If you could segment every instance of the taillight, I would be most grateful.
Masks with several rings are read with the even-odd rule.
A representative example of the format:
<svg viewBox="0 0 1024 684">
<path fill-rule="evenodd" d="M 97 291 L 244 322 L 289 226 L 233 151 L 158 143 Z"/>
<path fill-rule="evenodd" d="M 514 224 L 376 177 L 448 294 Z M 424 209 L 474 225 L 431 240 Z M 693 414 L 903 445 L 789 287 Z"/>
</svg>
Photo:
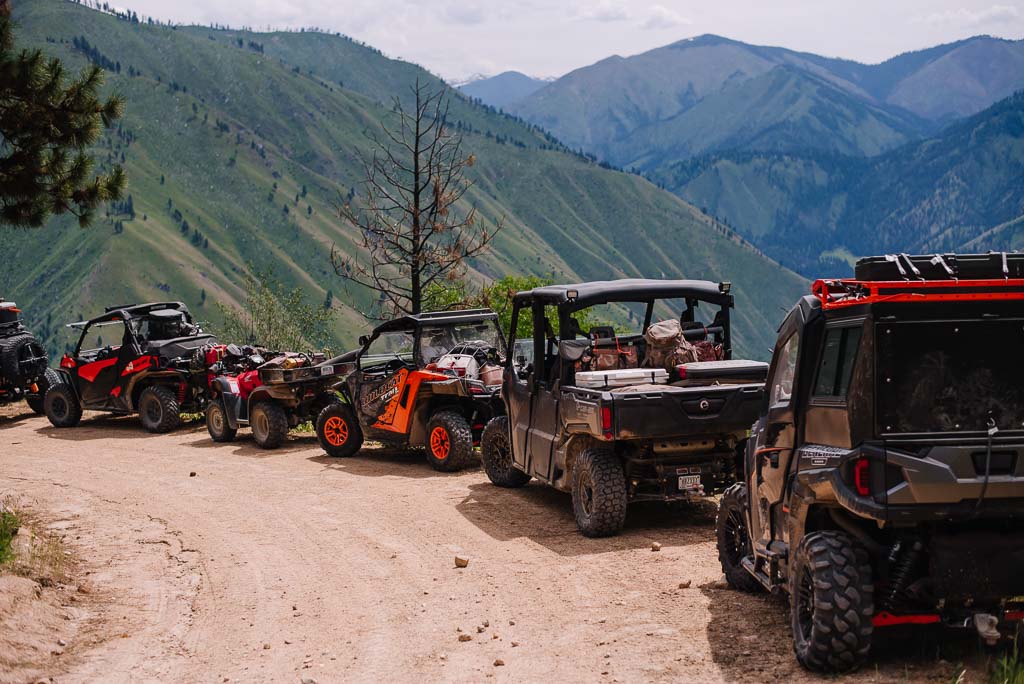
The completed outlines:
<svg viewBox="0 0 1024 684">
<path fill-rule="evenodd" d="M 601 425 L 603 434 L 605 439 L 610 440 L 614 437 L 612 429 L 612 412 L 610 406 L 601 406 Z"/>
<path fill-rule="evenodd" d="M 680 380 L 684 380 L 687 379 L 687 369 L 685 364 L 677 365 L 676 369 Z"/>
<path fill-rule="evenodd" d="M 854 482 L 857 493 L 861 496 L 868 496 L 871 494 L 870 485 L 870 461 L 866 458 L 862 457 L 855 462 L 854 469 Z"/>
</svg>

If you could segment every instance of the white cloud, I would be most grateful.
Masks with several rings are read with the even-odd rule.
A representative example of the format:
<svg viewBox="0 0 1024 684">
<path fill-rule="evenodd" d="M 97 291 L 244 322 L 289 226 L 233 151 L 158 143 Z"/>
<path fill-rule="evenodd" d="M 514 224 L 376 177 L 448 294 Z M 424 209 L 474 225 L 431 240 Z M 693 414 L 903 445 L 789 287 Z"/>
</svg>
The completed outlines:
<svg viewBox="0 0 1024 684">
<path fill-rule="evenodd" d="M 456 2 L 448 5 L 444 11 L 444 15 L 448 20 L 458 24 L 467 25 L 477 25 L 483 23 L 488 17 L 490 13 L 480 3 L 466 2 Z"/>
<path fill-rule="evenodd" d="M 585 19 L 607 22 L 625 21 L 632 18 L 629 10 L 624 3 L 613 0 L 599 0 L 599 2 L 593 3 L 589 3 L 579 11 L 578 16 Z"/>
<path fill-rule="evenodd" d="M 917 18 L 919 22 L 929 24 L 954 24 L 964 26 L 975 26 L 1013 20 L 1021 16 L 1020 10 L 1016 7 L 1005 5 L 993 5 L 989 7 L 973 10 L 962 7 L 941 12 L 936 12 Z"/>
<path fill-rule="evenodd" d="M 691 20 L 662 5 L 655 5 L 650 8 L 647 19 L 643 22 L 642 27 L 645 29 L 665 29 L 674 28 L 679 26 L 692 24 Z"/>
</svg>

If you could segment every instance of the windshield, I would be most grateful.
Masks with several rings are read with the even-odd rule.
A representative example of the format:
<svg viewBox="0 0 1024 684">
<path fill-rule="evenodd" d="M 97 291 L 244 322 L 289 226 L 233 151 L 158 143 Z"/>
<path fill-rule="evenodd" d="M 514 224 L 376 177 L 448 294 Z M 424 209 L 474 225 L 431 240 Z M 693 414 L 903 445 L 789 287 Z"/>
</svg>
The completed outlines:
<svg viewBox="0 0 1024 684">
<path fill-rule="evenodd" d="M 951 322 L 918 322 L 880 323 L 876 329 L 878 352 L 878 385 L 877 398 L 880 430 L 885 433 L 976 432 L 987 430 L 990 418 L 1000 430 L 1019 430 L 1024 428 L 1024 320 L 970 320 Z"/>
<path fill-rule="evenodd" d="M 421 364 L 432 363 L 456 346 L 469 345 L 487 350 L 492 348 L 497 350 L 500 357 L 506 357 L 506 348 L 496 322 L 492 320 L 469 323 L 450 324 L 437 326 L 424 326 L 421 331 L 420 346 Z"/>
<path fill-rule="evenodd" d="M 391 331 L 382 333 L 372 341 L 365 353 L 360 357 L 360 365 L 365 368 L 383 364 L 398 358 L 406 362 L 413 362 L 414 335 L 408 331 Z"/>
</svg>

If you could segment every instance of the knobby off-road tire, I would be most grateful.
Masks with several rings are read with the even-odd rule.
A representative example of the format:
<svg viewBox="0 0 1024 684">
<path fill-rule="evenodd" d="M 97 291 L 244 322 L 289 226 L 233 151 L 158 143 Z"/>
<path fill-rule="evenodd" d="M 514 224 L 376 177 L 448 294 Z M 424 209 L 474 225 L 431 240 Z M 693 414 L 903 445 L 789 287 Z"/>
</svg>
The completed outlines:
<svg viewBox="0 0 1024 684">
<path fill-rule="evenodd" d="M 442 410 L 433 415 L 427 425 L 426 460 L 436 470 L 444 472 L 452 472 L 471 466 L 474 462 L 472 429 L 464 416 L 454 411 Z"/>
<path fill-rule="evenodd" d="M 82 408 L 77 395 L 70 384 L 63 382 L 59 382 L 48 388 L 43 400 L 43 406 L 45 414 L 53 426 L 61 428 L 77 426 L 82 416 Z"/>
<path fill-rule="evenodd" d="M 216 442 L 230 442 L 234 440 L 237 433 L 237 429 L 230 426 L 222 400 L 218 398 L 210 401 L 206 409 L 205 415 L 208 432 L 212 440 Z"/>
<path fill-rule="evenodd" d="M 283 407 L 273 401 L 259 401 L 253 405 L 250 411 L 250 425 L 255 443 L 260 447 L 266 449 L 273 449 L 279 447 L 286 439 L 289 427 L 287 415 Z"/>
<path fill-rule="evenodd" d="M 30 380 L 43 375 L 46 369 L 46 352 L 32 333 L 22 332 L 0 340 L 0 374 L 11 384 L 19 386 L 25 384 Z M 29 364 L 29 359 L 35 359 Z"/>
<path fill-rule="evenodd" d="M 328 405 L 319 413 L 316 423 L 316 432 L 319 444 L 330 457 L 348 457 L 356 454 L 361 448 L 363 441 L 363 435 L 351 405 L 339 401 Z"/>
<path fill-rule="evenodd" d="M 481 458 L 484 470 L 491 482 L 496 486 L 510 488 L 517 488 L 526 485 L 532 477 L 513 466 L 509 421 L 507 416 L 499 416 L 488 422 L 483 431 L 481 439 Z"/>
<path fill-rule="evenodd" d="M 37 382 L 37 397 L 26 397 L 26 403 L 36 414 L 45 415 L 44 401 L 46 392 L 50 387 L 62 382 L 61 375 L 52 369 L 47 368 L 43 376 Z"/>
<path fill-rule="evenodd" d="M 741 562 L 744 558 L 752 555 L 752 546 L 746 521 L 747 501 L 747 489 L 745 484 L 738 483 L 729 487 L 721 497 L 716 523 L 717 548 L 719 560 L 729 586 L 741 591 L 751 593 L 762 591 L 763 587 L 748 571 L 741 566 Z"/>
<path fill-rule="evenodd" d="M 180 413 L 180 407 L 176 392 L 168 386 L 158 385 L 151 385 L 143 390 L 138 400 L 138 410 L 143 427 L 150 433 L 167 433 L 179 427 L 181 422 Z"/>
<path fill-rule="evenodd" d="M 870 651 L 873 628 L 872 618 L 874 613 L 872 571 L 867 552 L 847 533 L 834 531 L 823 531 L 810 534 L 803 538 L 793 557 L 790 575 L 791 619 L 796 657 L 804 667 L 818 672 L 829 673 L 849 672 L 863 664 Z"/>
<path fill-rule="evenodd" d="M 577 459 L 573 469 L 572 484 L 572 502 L 577 527 L 585 537 L 602 537 L 616 535 L 624 526 L 628 499 L 624 472 L 619 458 L 610 450 L 597 448 L 583 450 Z"/>
</svg>

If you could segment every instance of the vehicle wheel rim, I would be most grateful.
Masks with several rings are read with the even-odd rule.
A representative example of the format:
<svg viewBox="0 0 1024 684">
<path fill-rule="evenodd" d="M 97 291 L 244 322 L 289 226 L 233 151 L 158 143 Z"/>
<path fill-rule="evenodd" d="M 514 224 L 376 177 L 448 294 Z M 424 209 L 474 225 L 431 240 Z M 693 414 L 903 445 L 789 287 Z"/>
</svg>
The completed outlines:
<svg viewBox="0 0 1024 684">
<path fill-rule="evenodd" d="M 431 431 L 430 442 L 431 450 L 434 456 L 439 460 L 445 460 L 449 455 L 451 446 L 449 437 L 446 429 L 442 427 L 436 427 Z"/>
<path fill-rule="evenodd" d="M 55 416 L 60 419 L 66 417 L 68 410 L 68 403 L 63 398 L 58 396 L 53 399 L 51 403 L 51 409 Z"/>
<path fill-rule="evenodd" d="M 328 418 L 324 425 L 324 434 L 325 438 L 330 445 L 337 447 L 344 445 L 347 441 L 349 434 L 349 430 L 346 421 L 338 416 L 333 416 Z"/>
<path fill-rule="evenodd" d="M 219 407 L 216 406 L 211 409 L 211 422 L 215 432 L 219 433 L 223 432 L 224 424 L 224 417 Z"/>
<path fill-rule="evenodd" d="M 511 460 L 508 443 L 506 439 L 502 438 L 496 441 L 495 450 L 497 458 L 496 461 L 503 467 L 511 467 Z"/>
<path fill-rule="evenodd" d="M 253 425 L 254 436 L 261 441 L 269 431 L 269 422 L 267 417 L 261 412 L 256 415 Z"/>
<path fill-rule="evenodd" d="M 588 478 L 581 483 L 581 504 L 584 512 L 588 517 L 591 515 L 593 508 L 593 488 L 592 484 Z"/>
<path fill-rule="evenodd" d="M 737 512 L 734 510 L 729 512 L 726 521 L 725 527 L 727 552 L 730 562 L 734 566 L 738 566 L 742 558 L 746 551 L 748 542 L 744 526 Z"/>
<path fill-rule="evenodd" d="M 158 402 L 152 399 L 146 402 L 145 410 L 146 416 L 151 423 L 158 423 L 161 418 L 162 408 Z"/>
<path fill-rule="evenodd" d="M 800 635 L 804 641 L 810 639 L 813 624 L 814 588 L 810 573 L 804 568 L 799 574 L 795 609 Z"/>
</svg>

